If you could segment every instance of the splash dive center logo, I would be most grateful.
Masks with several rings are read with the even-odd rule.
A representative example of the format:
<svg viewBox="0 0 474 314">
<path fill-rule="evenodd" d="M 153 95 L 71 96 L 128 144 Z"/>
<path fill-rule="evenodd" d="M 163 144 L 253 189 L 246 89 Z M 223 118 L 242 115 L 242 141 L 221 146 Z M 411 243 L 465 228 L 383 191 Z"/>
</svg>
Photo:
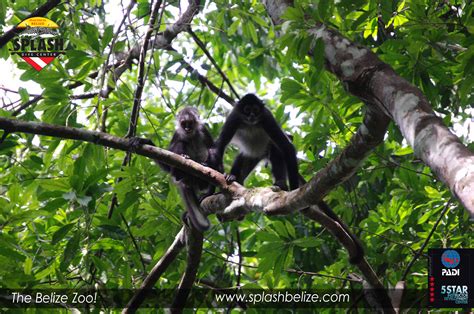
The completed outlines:
<svg viewBox="0 0 474 314">
<path fill-rule="evenodd" d="M 25 20 L 18 25 L 17 28 L 20 32 L 12 41 L 13 45 L 13 49 L 9 49 L 11 54 L 17 54 L 35 69 L 40 71 L 57 57 L 61 54 L 64 54 L 64 38 L 60 37 L 58 30 L 59 26 L 55 22 L 43 17 L 33 17 Z"/>
<path fill-rule="evenodd" d="M 447 250 L 442 254 L 441 259 L 441 261 L 444 267 L 449 268 L 454 268 L 458 266 L 460 262 L 460 257 L 459 253 L 454 250 Z"/>
</svg>

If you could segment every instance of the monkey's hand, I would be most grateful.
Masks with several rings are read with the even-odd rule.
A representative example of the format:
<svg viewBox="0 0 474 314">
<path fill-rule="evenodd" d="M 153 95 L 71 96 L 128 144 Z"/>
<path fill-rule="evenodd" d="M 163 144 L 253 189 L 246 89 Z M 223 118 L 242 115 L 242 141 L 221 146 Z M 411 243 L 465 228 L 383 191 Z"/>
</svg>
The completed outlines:
<svg viewBox="0 0 474 314">
<path fill-rule="evenodd" d="M 230 184 L 236 181 L 237 181 L 237 179 L 235 175 L 231 174 L 224 174 L 226 181 L 227 184 Z"/>
<path fill-rule="evenodd" d="M 191 157 L 189 155 L 185 154 L 180 154 L 183 158 L 187 159 L 191 159 Z"/>
<path fill-rule="evenodd" d="M 137 137 L 133 137 L 129 138 L 130 151 L 132 152 L 136 152 L 137 149 L 143 145 L 148 145 L 155 146 L 153 142 L 150 139 Z"/>
</svg>

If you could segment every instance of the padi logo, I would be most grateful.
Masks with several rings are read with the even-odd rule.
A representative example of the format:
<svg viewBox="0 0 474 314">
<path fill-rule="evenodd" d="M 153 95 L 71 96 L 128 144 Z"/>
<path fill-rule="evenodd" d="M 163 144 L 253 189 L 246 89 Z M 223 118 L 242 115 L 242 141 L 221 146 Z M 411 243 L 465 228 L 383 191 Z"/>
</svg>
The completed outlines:
<svg viewBox="0 0 474 314">
<path fill-rule="evenodd" d="M 460 274 L 460 269 L 452 269 L 458 266 L 460 262 L 460 256 L 458 252 L 454 250 L 445 250 L 441 256 L 441 260 L 442 264 L 448 269 L 443 269 L 441 270 L 442 274 L 442 276 L 459 276 Z"/>
<path fill-rule="evenodd" d="M 441 288 L 441 297 L 442 295 L 444 301 L 451 301 L 456 303 L 454 304 L 467 304 L 468 302 L 468 287 L 465 285 L 442 285 Z"/>
<path fill-rule="evenodd" d="M 447 268 L 454 268 L 458 266 L 460 262 L 460 256 L 458 252 L 454 250 L 445 250 L 441 257 L 441 261 L 443 265 Z"/>
<path fill-rule="evenodd" d="M 54 22 L 46 18 L 40 17 L 33 17 L 25 20 L 16 27 L 20 33 L 12 40 L 13 48 L 9 50 L 12 55 L 17 54 L 35 69 L 40 71 L 57 57 L 61 54 L 64 54 L 64 38 L 60 37 L 58 30 L 59 26 Z"/>
</svg>

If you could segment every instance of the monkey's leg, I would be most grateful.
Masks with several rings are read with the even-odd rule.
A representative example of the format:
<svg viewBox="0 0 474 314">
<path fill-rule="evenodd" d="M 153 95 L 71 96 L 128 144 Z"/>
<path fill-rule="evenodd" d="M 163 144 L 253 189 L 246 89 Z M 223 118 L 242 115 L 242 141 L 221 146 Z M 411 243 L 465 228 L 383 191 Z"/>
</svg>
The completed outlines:
<svg viewBox="0 0 474 314">
<path fill-rule="evenodd" d="M 251 171 L 252 171 L 262 158 L 249 157 L 244 155 L 241 153 L 239 154 L 238 154 L 232 166 L 230 174 L 231 175 L 235 176 L 237 182 L 241 184 L 243 184 L 243 183 Z"/>
<path fill-rule="evenodd" d="M 288 191 L 287 179 L 287 175 L 286 164 L 284 156 L 282 152 L 273 145 L 271 145 L 269 155 L 269 159 L 271 164 L 271 168 L 272 174 L 274 178 L 274 185 L 279 187 L 283 190 Z"/>
<path fill-rule="evenodd" d="M 201 232 L 208 230 L 210 226 L 210 223 L 206 216 L 201 212 L 198 201 L 197 197 L 194 190 L 183 182 L 179 182 L 178 185 L 180 192 L 185 203 L 185 206 L 190 219 L 193 226 Z"/>
</svg>

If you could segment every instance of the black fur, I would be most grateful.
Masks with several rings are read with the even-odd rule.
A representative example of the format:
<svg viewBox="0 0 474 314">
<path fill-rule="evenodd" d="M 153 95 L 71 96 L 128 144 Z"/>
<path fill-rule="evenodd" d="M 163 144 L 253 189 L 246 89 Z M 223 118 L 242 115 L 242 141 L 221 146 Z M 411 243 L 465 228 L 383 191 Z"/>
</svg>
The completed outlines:
<svg viewBox="0 0 474 314">
<path fill-rule="evenodd" d="M 176 129 L 168 148 L 168 150 L 220 171 L 223 167 L 220 165 L 215 157 L 214 140 L 205 125 L 201 122 L 198 111 L 192 107 L 186 107 L 179 112 L 176 118 Z M 193 226 L 202 232 L 209 228 L 210 224 L 206 216 L 201 212 L 198 195 L 202 190 L 207 189 L 205 196 L 213 194 L 215 190 L 215 187 L 200 179 L 187 175 L 182 171 L 176 168 L 171 167 L 157 160 L 161 168 L 172 175 L 184 201 L 187 212 Z M 138 139 L 140 144 L 147 144 L 154 145 L 150 140 Z"/>
<path fill-rule="evenodd" d="M 217 156 L 219 156 L 221 164 L 226 146 L 231 142 L 240 148 L 240 152 L 233 164 L 230 175 L 234 176 L 239 183 L 243 183 L 246 178 L 249 174 L 261 160 L 266 159 L 270 161 L 276 185 L 285 190 L 288 190 L 287 180 L 288 178 L 290 190 L 298 188 L 298 175 L 296 151 L 288 136 L 284 133 L 272 114 L 258 97 L 252 94 L 247 94 L 238 102 L 226 120 L 216 144 Z"/>
<path fill-rule="evenodd" d="M 305 183 L 298 170 L 296 151 L 289 136 L 283 132 L 272 114 L 258 97 L 252 94 L 247 94 L 238 102 L 226 120 L 216 143 L 217 155 L 220 159 L 221 165 L 225 148 L 231 141 L 239 147 L 240 151 L 234 162 L 230 173 L 241 185 L 249 174 L 262 159 L 269 159 L 272 169 L 272 174 L 275 180 L 274 184 L 284 190 L 288 190 L 287 179 L 291 190 L 295 189 Z M 340 220 L 330 207 L 323 200 L 316 204 L 328 216 L 339 223 L 344 230 L 350 235 L 357 248 L 357 254 L 350 257 L 350 263 L 358 263 L 363 257 L 364 253 L 361 243 L 350 231 L 346 224 Z"/>
</svg>

